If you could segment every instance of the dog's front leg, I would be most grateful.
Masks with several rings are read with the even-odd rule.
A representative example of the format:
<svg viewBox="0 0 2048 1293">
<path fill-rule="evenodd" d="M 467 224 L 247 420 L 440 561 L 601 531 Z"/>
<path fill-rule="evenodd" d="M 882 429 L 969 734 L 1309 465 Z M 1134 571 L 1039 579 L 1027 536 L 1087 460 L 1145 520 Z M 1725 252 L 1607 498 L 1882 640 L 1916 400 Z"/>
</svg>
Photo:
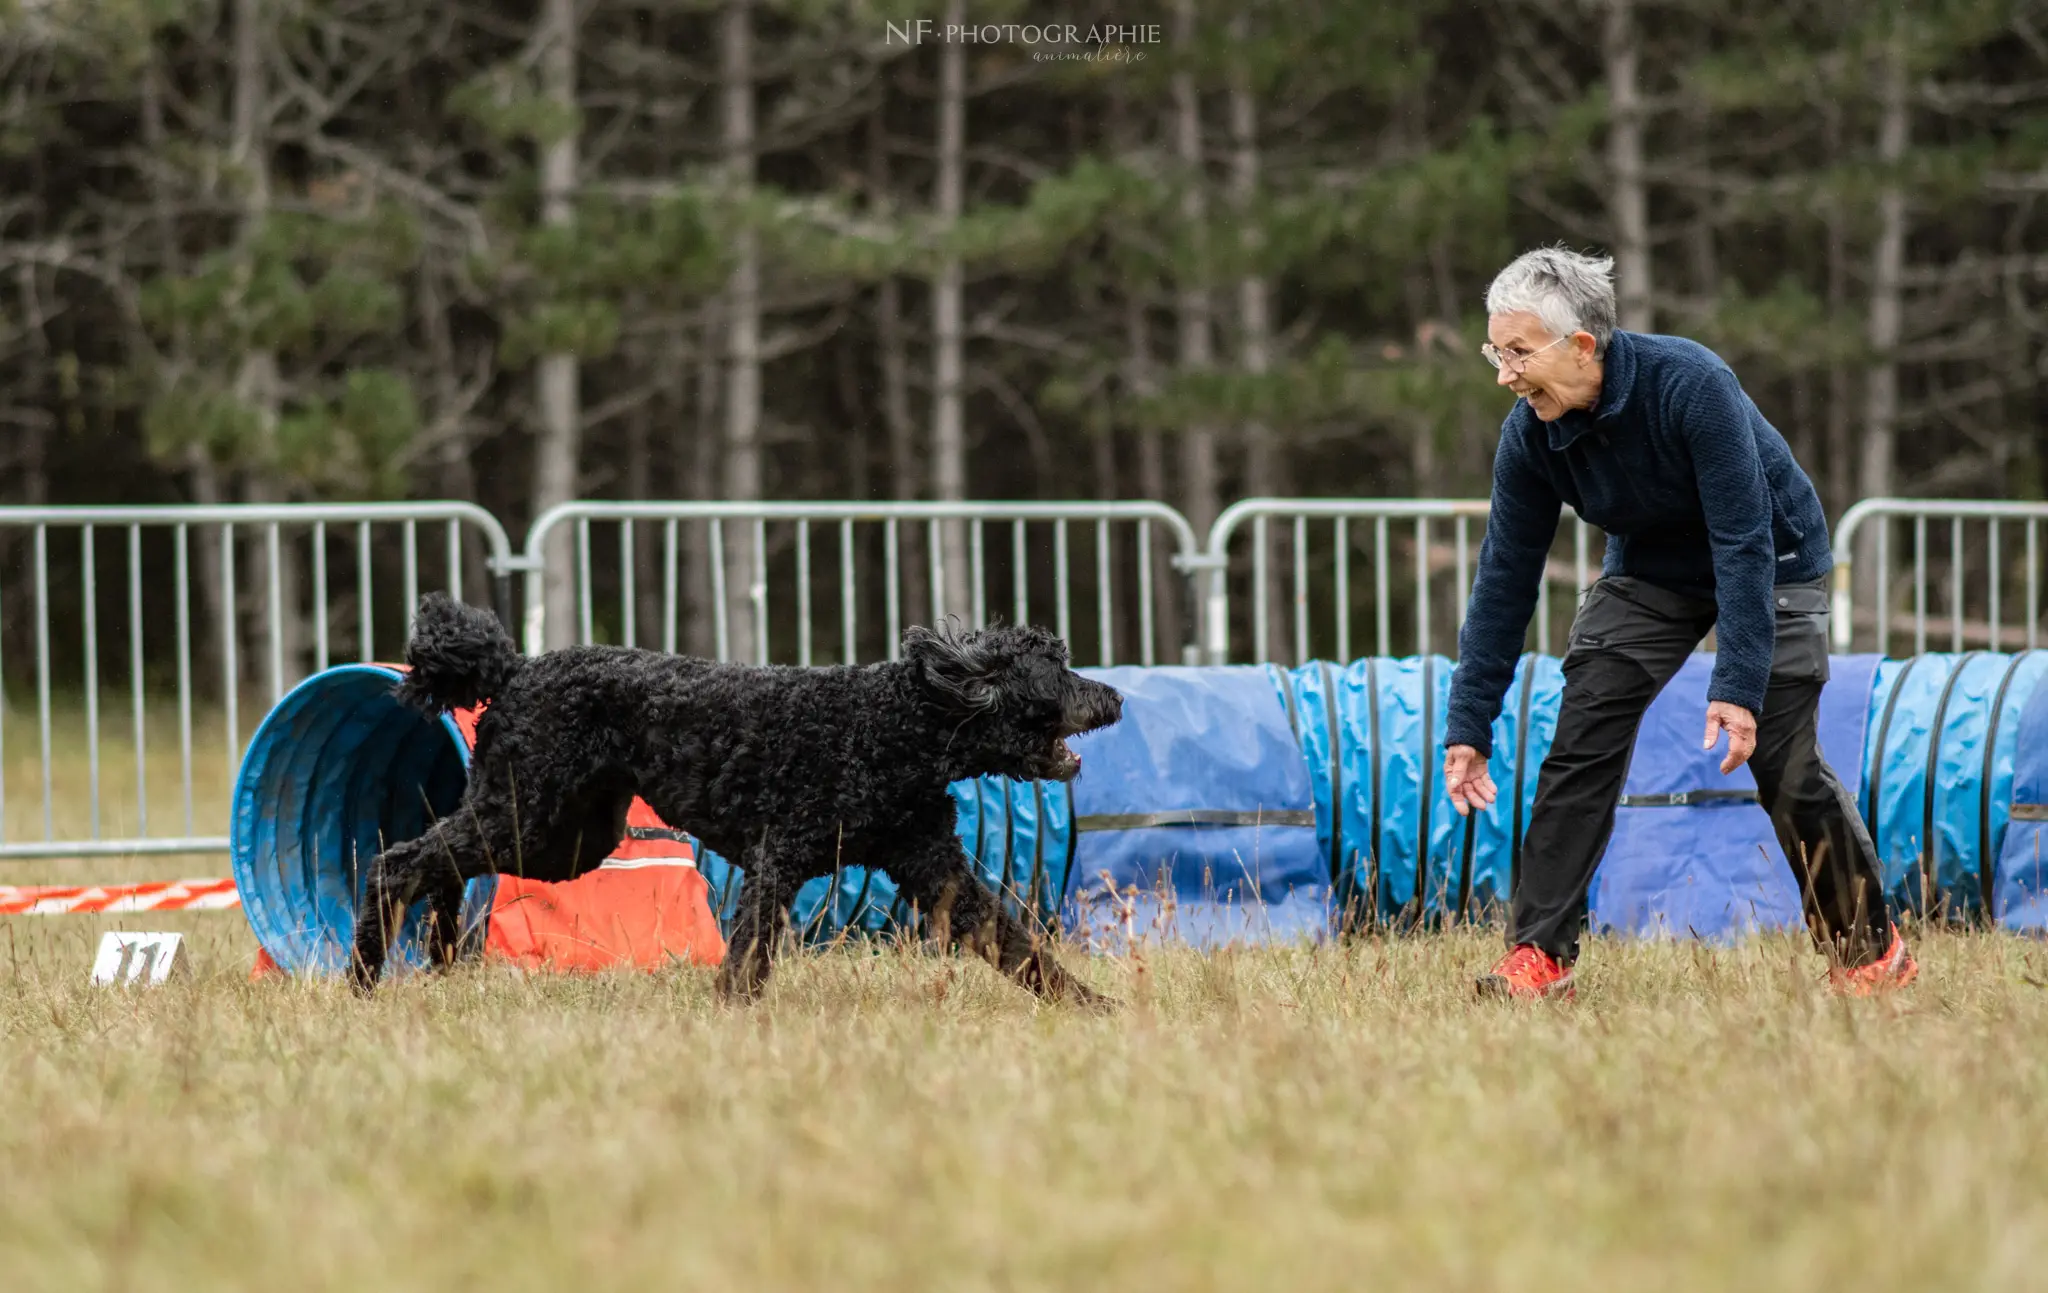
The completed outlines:
<svg viewBox="0 0 2048 1293">
<path fill-rule="evenodd" d="M 966 857 L 954 837 L 938 848 L 924 866 L 907 866 L 898 882 L 930 916 L 933 934 L 942 947 L 955 938 L 974 954 L 990 961 L 998 970 L 1043 998 L 1098 1009 L 1113 1009 L 1120 1003 L 1091 989 L 1065 969 L 1046 946 L 1007 911 L 982 881 L 968 869 Z"/>
<path fill-rule="evenodd" d="M 357 993 L 366 994 L 373 990 L 384 970 L 389 943 L 397 933 L 407 908 L 422 883 L 420 856 L 424 848 L 420 840 L 401 842 L 379 854 L 372 862 L 356 917 L 350 969 L 350 983 Z"/>
</svg>

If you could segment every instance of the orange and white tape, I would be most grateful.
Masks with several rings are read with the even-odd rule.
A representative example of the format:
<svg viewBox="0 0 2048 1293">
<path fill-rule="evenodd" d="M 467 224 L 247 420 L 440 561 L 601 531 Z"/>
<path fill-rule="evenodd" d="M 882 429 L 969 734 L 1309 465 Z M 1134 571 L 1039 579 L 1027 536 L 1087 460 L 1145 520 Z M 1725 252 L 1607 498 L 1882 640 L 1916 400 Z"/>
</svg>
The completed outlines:
<svg viewBox="0 0 2048 1293">
<path fill-rule="evenodd" d="M 183 879 L 179 880 L 95 886 L 0 886 L 0 915 L 12 915 L 231 909 L 242 905 L 233 879 Z"/>
<path fill-rule="evenodd" d="M 241 902 L 232 878 L 205 878 L 92 886 L 0 886 L 0 915 L 30 915 L 112 913 L 183 910 L 219 910 L 240 908 Z M 600 866 L 605 870 L 628 870 L 664 866 L 694 867 L 695 863 L 687 843 L 678 848 L 630 842 L 619 853 L 635 852 L 641 856 L 612 856 Z"/>
</svg>

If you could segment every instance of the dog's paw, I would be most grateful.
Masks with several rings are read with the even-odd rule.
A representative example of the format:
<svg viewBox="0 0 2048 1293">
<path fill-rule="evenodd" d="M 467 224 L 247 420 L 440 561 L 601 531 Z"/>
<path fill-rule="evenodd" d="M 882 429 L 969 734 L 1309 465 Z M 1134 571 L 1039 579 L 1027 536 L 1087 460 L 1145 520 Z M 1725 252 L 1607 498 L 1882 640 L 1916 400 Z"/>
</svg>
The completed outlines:
<svg viewBox="0 0 2048 1293">
<path fill-rule="evenodd" d="M 379 974 L 358 963 L 349 972 L 348 979 L 352 994 L 359 998 L 368 999 L 373 995 L 378 984 Z"/>
<path fill-rule="evenodd" d="M 744 1007 L 756 1004 L 765 993 L 765 981 L 742 975 L 721 974 L 716 982 L 715 995 L 721 1003 L 736 1007 Z"/>
<path fill-rule="evenodd" d="M 1110 1014 L 1122 1010 L 1124 1004 L 1120 999 L 1094 990 L 1076 981 L 1070 981 L 1063 996 L 1064 1003 L 1075 1008 L 1097 1014 Z"/>
</svg>

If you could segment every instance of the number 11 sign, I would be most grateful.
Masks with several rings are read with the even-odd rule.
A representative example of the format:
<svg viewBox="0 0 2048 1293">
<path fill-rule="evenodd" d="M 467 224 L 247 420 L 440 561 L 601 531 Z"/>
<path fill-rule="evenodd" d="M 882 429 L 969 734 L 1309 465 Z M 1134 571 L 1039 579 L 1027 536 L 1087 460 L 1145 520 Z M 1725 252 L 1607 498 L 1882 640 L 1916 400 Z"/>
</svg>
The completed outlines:
<svg viewBox="0 0 2048 1293">
<path fill-rule="evenodd" d="M 125 933 L 109 931 L 102 936 L 93 970 L 92 981 L 94 985 L 139 984 L 155 985 L 165 983 L 181 963 L 182 935 L 177 933 Z"/>
</svg>

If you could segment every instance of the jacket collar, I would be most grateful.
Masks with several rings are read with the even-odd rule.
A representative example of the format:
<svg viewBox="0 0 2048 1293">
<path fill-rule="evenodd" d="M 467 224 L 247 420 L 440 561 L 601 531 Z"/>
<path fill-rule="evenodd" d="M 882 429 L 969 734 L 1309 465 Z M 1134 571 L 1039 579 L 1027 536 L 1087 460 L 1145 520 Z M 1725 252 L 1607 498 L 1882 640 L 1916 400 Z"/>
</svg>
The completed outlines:
<svg viewBox="0 0 2048 1293">
<path fill-rule="evenodd" d="M 1636 383 L 1638 364 L 1632 335 L 1617 328 L 1612 334 L 1603 361 L 1603 376 L 1600 396 L 1592 410 L 1572 409 L 1546 427 L 1550 448 L 1560 451 L 1594 429 L 1596 424 L 1608 422 L 1620 416 L 1627 406 Z"/>
</svg>

